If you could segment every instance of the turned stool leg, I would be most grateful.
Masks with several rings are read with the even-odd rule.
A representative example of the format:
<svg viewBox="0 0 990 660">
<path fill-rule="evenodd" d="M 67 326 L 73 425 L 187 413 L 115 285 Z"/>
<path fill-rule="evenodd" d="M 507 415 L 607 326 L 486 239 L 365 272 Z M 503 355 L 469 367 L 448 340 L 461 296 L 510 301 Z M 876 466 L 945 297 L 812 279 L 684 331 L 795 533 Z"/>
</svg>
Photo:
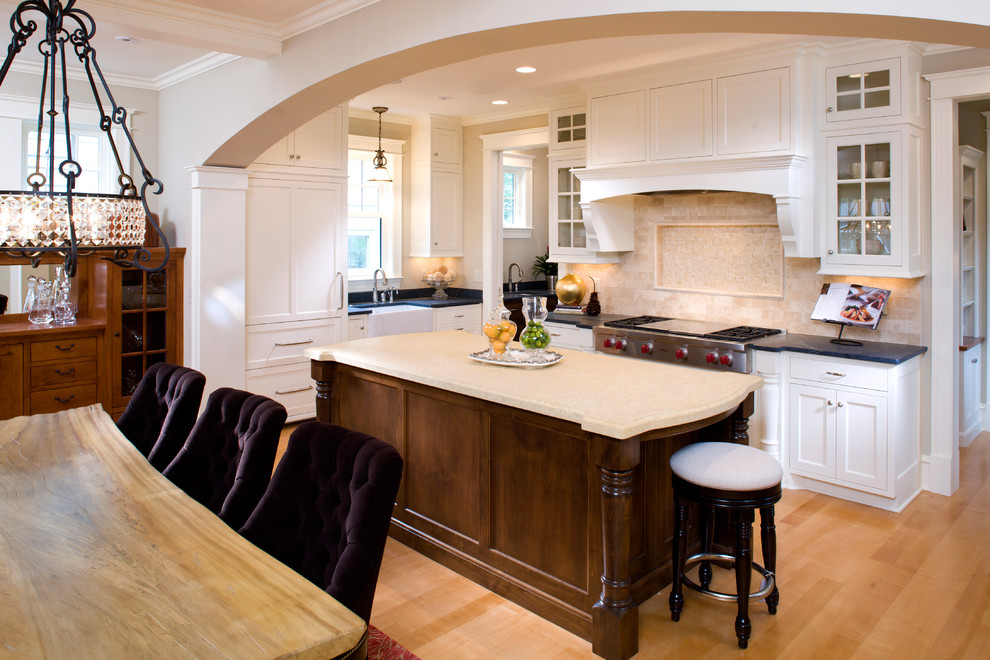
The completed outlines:
<svg viewBox="0 0 990 660">
<path fill-rule="evenodd" d="M 687 540 L 688 506 L 675 492 L 674 499 L 675 529 L 672 541 L 672 584 L 669 602 L 672 621 L 677 622 L 683 609 L 684 599 L 682 593 L 682 575 L 686 558 Z"/>
<path fill-rule="evenodd" d="M 703 505 L 699 507 L 699 529 L 701 536 L 702 552 L 708 554 L 712 553 L 712 549 L 714 530 L 714 508 L 709 506 Z M 710 588 L 712 576 L 711 562 L 706 560 L 700 563 L 699 574 L 699 580 L 702 587 L 706 589 Z"/>
<path fill-rule="evenodd" d="M 755 518 L 753 509 L 733 510 L 733 517 L 736 521 L 737 541 L 735 556 L 735 571 L 738 607 L 738 611 L 735 623 L 735 629 L 738 640 L 738 646 L 743 649 L 747 648 L 748 640 L 751 634 L 751 624 L 748 614 L 749 597 L 751 584 L 752 562 L 752 524 Z"/>
<path fill-rule="evenodd" d="M 760 509 L 761 523 L 761 543 L 765 569 L 774 575 L 774 589 L 766 598 L 769 613 L 775 615 L 779 599 L 776 576 L 776 542 L 774 518 L 774 506 L 770 505 Z"/>
</svg>

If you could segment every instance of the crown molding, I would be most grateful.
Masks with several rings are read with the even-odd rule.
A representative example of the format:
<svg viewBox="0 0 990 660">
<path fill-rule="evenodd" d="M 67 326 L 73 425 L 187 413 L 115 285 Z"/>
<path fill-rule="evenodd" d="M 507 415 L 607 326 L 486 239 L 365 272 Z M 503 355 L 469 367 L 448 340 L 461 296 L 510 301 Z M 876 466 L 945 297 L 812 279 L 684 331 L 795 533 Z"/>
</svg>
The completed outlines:
<svg viewBox="0 0 990 660">
<path fill-rule="evenodd" d="M 328 0 L 318 5 L 276 25 L 275 32 L 281 40 L 285 40 L 332 21 L 380 2 L 382 0 Z"/>
</svg>

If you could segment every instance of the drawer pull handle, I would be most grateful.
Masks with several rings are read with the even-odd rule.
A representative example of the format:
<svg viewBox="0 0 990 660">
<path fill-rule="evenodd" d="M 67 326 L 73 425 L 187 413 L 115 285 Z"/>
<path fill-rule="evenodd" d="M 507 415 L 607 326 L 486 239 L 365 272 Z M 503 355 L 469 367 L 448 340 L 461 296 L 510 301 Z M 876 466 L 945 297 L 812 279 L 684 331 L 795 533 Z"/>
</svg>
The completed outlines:
<svg viewBox="0 0 990 660">
<path fill-rule="evenodd" d="M 72 343 L 68 347 L 64 348 L 60 345 L 56 344 L 55 346 L 56 350 L 58 350 L 64 352 L 70 351 L 74 349 L 75 345 L 76 344 Z"/>
<path fill-rule="evenodd" d="M 75 396 L 76 395 L 72 394 L 66 399 L 63 399 L 57 395 L 54 396 L 55 400 L 59 402 L 64 404 L 69 402 L 73 400 Z"/>
<path fill-rule="evenodd" d="M 313 386 L 306 386 L 308 387 L 294 389 L 285 391 L 281 391 L 277 390 L 275 392 L 276 395 L 285 395 L 302 392 L 308 391 L 313 389 Z"/>
<path fill-rule="evenodd" d="M 54 370 L 56 374 L 62 376 L 66 376 L 71 374 L 75 371 L 75 367 L 71 367 L 68 371 L 63 372 L 60 369 L 56 367 Z"/>
<path fill-rule="evenodd" d="M 454 318 L 464 318 L 465 315 L 464 314 L 460 314 L 458 315 L 454 315 Z"/>
<path fill-rule="evenodd" d="M 292 342 L 276 342 L 275 345 L 279 347 L 291 346 L 309 344 L 313 343 L 315 341 L 312 339 L 303 340 Z"/>
<path fill-rule="evenodd" d="M 560 335 L 561 334 L 551 332 L 550 335 L 550 336 L 555 337 L 559 337 Z"/>
<path fill-rule="evenodd" d="M 846 375 L 845 373 L 829 371 L 827 371 L 826 374 L 831 376 L 838 377 L 845 377 Z"/>
</svg>

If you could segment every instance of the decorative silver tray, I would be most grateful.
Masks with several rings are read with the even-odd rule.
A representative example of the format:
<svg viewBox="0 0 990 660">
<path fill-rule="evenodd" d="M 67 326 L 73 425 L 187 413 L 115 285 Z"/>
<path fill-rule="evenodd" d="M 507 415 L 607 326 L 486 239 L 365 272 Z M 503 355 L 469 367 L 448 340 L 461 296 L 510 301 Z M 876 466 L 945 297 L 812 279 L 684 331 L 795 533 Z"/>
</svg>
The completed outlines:
<svg viewBox="0 0 990 660">
<path fill-rule="evenodd" d="M 516 367 L 536 368 L 549 366 L 557 363 L 564 357 L 560 354 L 546 349 L 541 353 L 530 352 L 525 350 L 513 349 L 507 349 L 503 354 L 492 354 L 487 349 L 479 352 L 468 354 L 469 358 L 476 361 L 503 366 Z"/>
</svg>

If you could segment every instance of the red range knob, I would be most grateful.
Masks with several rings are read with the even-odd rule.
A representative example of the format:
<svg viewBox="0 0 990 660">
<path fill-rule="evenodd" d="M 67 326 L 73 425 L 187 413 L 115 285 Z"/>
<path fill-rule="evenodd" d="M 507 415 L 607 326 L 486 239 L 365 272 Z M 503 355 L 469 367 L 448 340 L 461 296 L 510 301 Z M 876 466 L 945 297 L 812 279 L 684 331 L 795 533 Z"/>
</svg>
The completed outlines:
<svg viewBox="0 0 990 660">
<path fill-rule="evenodd" d="M 625 339 L 617 339 L 615 342 L 615 348 L 619 350 L 625 350 L 627 343 Z"/>
<path fill-rule="evenodd" d="M 675 352 L 675 359 L 683 360 L 687 358 L 688 352 L 686 348 L 678 348 Z"/>
<path fill-rule="evenodd" d="M 612 338 L 608 337 L 603 340 L 603 347 L 606 348 L 612 348 L 614 345 L 614 341 Z"/>
<path fill-rule="evenodd" d="M 731 354 L 722 354 L 719 359 L 722 366 L 730 366 L 732 363 L 732 358 Z"/>
<path fill-rule="evenodd" d="M 707 363 L 711 364 L 715 364 L 718 360 L 718 354 L 714 352 L 709 352 L 705 358 Z"/>
<path fill-rule="evenodd" d="M 652 342 L 645 342 L 641 345 L 640 350 L 642 354 L 651 354 L 653 351 L 653 346 Z"/>
</svg>

